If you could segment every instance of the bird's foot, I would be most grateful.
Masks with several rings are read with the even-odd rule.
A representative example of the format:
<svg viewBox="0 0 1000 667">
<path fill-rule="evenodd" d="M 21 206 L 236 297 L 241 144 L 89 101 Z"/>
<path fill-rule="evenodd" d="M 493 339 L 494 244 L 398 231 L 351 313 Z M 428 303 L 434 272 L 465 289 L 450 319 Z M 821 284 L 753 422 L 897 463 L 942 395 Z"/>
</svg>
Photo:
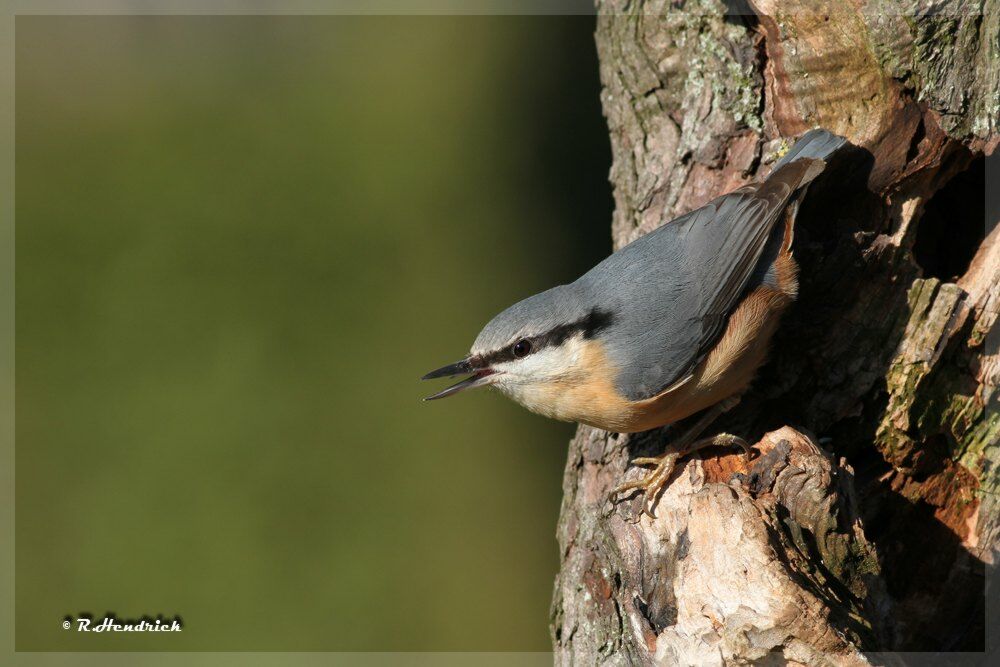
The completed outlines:
<svg viewBox="0 0 1000 667">
<path fill-rule="evenodd" d="M 679 451 L 668 452 L 658 457 L 640 457 L 632 460 L 632 464 L 638 466 L 655 466 L 654 470 L 644 478 L 624 483 L 616 487 L 611 494 L 612 502 L 619 495 L 638 489 L 643 490 L 643 512 L 654 519 L 653 507 L 660 493 L 663 489 L 678 460 L 705 447 L 712 446 L 738 446 L 744 450 L 744 455 L 748 460 L 752 450 L 744 439 L 728 433 L 722 433 L 717 435 L 695 441 Z"/>
<path fill-rule="evenodd" d="M 655 518 L 653 507 L 659 494 L 664 487 L 680 456 L 679 452 L 669 452 L 657 457 L 642 457 L 633 459 L 632 464 L 639 466 L 655 466 L 654 470 L 648 475 L 642 479 L 624 483 L 616 487 L 611 494 L 612 499 L 624 493 L 638 489 L 643 490 L 642 510 L 651 518 Z"/>
</svg>

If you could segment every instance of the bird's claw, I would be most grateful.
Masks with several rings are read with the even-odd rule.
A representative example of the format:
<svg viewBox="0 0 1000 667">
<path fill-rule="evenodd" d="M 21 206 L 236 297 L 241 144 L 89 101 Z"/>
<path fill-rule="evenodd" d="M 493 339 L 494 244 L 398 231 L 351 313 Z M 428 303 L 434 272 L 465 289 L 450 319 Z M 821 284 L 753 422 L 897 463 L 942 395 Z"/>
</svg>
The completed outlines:
<svg viewBox="0 0 1000 667">
<path fill-rule="evenodd" d="M 642 479 L 623 483 L 615 488 L 611 493 L 612 501 L 619 495 L 638 489 L 643 489 L 642 511 L 651 518 L 655 518 L 653 507 L 674 468 L 679 456 L 677 452 L 671 452 L 658 457 L 642 457 L 632 460 L 632 465 L 655 465 L 656 467 L 651 473 Z"/>
<path fill-rule="evenodd" d="M 647 465 L 653 465 L 658 466 L 660 463 L 663 457 L 639 457 L 631 460 L 631 464 L 636 466 Z"/>
<path fill-rule="evenodd" d="M 618 496 L 637 489 L 643 489 L 643 512 L 651 518 L 655 518 L 653 508 L 677 462 L 681 458 L 704 447 L 715 445 L 724 446 L 738 446 L 743 450 L 744 456 L 748 462 L 752 451 L 748 443 L 740 437 L 727 433 L 723 433 L 696 441 L 680 451 L 669 452 L 657 457 L 639 457 L 630 461 L 634 466 L 656 466 L 653 471 L 644 478 L 623 483 L 613 489 L 610 495 L 613 503 Z"/>
</svg>

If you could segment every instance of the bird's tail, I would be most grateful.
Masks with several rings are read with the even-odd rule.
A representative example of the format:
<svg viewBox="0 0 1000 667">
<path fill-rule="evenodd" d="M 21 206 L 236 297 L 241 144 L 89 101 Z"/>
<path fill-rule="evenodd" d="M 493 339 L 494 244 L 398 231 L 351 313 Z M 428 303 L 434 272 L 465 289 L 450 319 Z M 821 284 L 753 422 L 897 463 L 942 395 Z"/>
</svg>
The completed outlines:
<svg viewBox="0 0 1000 667">
<path fill-rule="evenodd" d="M 775 172 L 783 166 L 799 159 L 806 158 L 820 159 L 825 161 L 847 143 L 845 138 L 823 129 L 813 129 L 804 134 L 792 147 L 775 165 L 773 170 Z"/>
<path fill-rule="evenodd" d="M 789 189 L 793 194 L 788 206 L 794 217 L 798 203 L 804 195 L 809 184 L 826 168 L 827 160 L 831 157 L 847 143 L 845 138 L 822 129 L 813 129 L 804 134 L 776 164 L 757 192 L 758 196 L 765 196 L 769 191 L 784 192 L 787 198 Z"/>
<path fill-rule="evenodd" d="M 779 234 L 775 234 L 765 254 L 768 258 L 763 266 L 770 266 L 777 257 L 790 253 L 794 234 L 794 228 L 799 206 L 810 183 L 826 169 L 826 161 L 847 143 L 845 138 L 822 129 L 813 129 L 803 135 L 776 164 L 758 191 L 758 195 L 762 195 L 769 190 L 788 193 L 792 193 L 786 204 L 783 228 Z M 797 288 L 792 283 L 791 292 Z"/>
</svg>

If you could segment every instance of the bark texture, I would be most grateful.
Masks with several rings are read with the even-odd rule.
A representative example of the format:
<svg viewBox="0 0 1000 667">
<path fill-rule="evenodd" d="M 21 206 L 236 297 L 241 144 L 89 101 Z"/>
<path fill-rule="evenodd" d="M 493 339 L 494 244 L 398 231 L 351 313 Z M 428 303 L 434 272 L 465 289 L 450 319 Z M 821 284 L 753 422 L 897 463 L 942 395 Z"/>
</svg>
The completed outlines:
<svg viewBox="0 0 1000 667">
<path fill-rule="evenodd" d="M 610 174 L 616 205 L 612 230 L 616 247 L 764 173 L 798 133 L 819 125 L 844 135 L 854 144 L 811 189 L 800 213 L 794 251 L 802 269 L 800 300 L 786 316 L 769 361 L 739 407 L 714 427 L 756 440 L 756 457 L 748 462 L 735 452 L 713 451 L 679 464 L 651 519 L 641 514 L 639 499 L 612 505 L 607 496 L 617 483 L 643 473 L 627 464 L 632 457 L 662 453 L 674 431 L 669 429 L 624 437 L 581 426 L 570 446 L 559 530 L 562 563 L 553 601 L 552 630 L 557 662 L 564 664 L 868 664 L 867 651 L 984 650 L 984 577 L 1000 538 L 997 502 L 1000 497 L 997 314 L 1000 309 L 1000 232 L 984 233 L 985 157 L 1000 143 L 1000 7 L 997 2 L 843 3 L 755 0 L 752 4 L 647 0 L 600 0 L 596 39 L 601 64 L 602 100 L 615 156 Z"/>
</svg>

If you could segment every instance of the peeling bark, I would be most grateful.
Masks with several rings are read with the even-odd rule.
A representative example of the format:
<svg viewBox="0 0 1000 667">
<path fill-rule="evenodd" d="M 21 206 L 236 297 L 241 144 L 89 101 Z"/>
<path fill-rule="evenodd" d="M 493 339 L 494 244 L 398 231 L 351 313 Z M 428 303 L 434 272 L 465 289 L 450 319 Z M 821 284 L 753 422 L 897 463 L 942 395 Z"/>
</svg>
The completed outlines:
<svg viewBox="0 0 1000 667">
<path fill-rule="evenodd" d="M 602 100 L 612 142 L 615 212 L 611 231 L 617 247 L 766 172 L 795 135 L 818 124 L 845 135 L 858 148 L 834 162 L 802 205 L 794 250 L 801 267 L 801 299 L 786 316 L 768 363 L 740 405 L 715 427 L 758 441 L 751 463 L 725 450 L 681 463 L 658 504 L 655 519 L 640 515 L 638 500 L 612 506 L 607 493 L 623 479 L 637 475 L 628 460 L 664 451 L 673 429 L 622 437 L 582 426 L 570 446 L 559 531 L 562 565 L 555 589 L 551 624 L 558 663 L 733 665 L 739 663 L 867 664 L 865 652 L 880 650 L 983 650 L 983 578 L 1000 539 L 997 503 L 1000 497 L 997 314 L 1000 309 L 1000 233 L 983 234 L 982 205 L 969 196 L 983 176 L 983 157 L 1000 143 L 1000 6 L 958 2 L 908 5 L 753 1 L 753 13 L 727 15 L 722 3 L 600 0 L 596 39 L 601 64 Z M 947 252 L 946 275 L 928 261 Z M 934 232 L 953 240 L 947 249 L 934 247 Z"/>
</svg>

